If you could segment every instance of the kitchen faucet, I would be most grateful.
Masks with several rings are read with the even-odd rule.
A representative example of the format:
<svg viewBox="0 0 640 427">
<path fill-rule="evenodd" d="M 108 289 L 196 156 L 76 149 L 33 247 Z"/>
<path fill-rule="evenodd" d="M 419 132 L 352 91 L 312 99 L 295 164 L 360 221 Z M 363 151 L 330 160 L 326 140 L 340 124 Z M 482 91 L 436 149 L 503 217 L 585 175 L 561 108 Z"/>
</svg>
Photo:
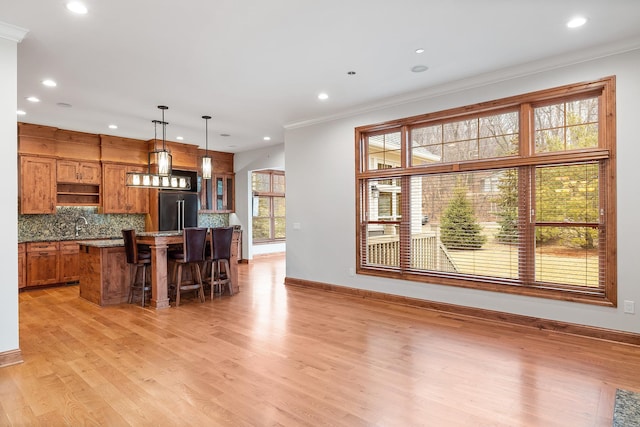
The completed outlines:
<svg viewBox="0 0 640 427">
<path fill-rule="evenodd" d="M 79 223 L 81 220 L 84 221 L 84 225 L 87 225 L 88 223 L 86 218 L 82 216 L 79 216 L 75 221 L 75 237 L 78 237 L 81 229 Z"/>
</svg>

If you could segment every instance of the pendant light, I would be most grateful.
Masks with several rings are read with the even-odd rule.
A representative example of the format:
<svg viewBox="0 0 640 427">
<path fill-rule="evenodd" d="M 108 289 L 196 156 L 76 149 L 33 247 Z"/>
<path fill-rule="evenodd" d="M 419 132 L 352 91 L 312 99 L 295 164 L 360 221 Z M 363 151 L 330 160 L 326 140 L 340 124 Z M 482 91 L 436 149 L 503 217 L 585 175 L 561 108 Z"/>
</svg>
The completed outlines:
<svg viewBox="0 0 640 427">
<path fill-rule="evenodd" d="M 131 187 L 178 190 L 191 190 L 191 180 L 189 176 L 178 176 L 172 174 L 172 157 L 166 146 L 166 130 L 165 111 L 169 107 L 161 105 L 157 107 L 162 111 L 162 120 L 152 120 L 154 127 L 154 149 L 148 153 L 148 163 L 147 172 L 127 172 L 125 185 Z M 157 125 L 162 124 L 162 149 L 157 149 Z M 152 172 L 152 165 L 157 168 L 155 173 Z"/>
<path fill-rule="evenodd" d="M 205 121 L 205 155 L 202 159 L 202 179 L 212 179 L 212 168 L 211 157 L 208 156 L 208 121 L 212 117 L 206 115 L 201 117 L 206 120 Z"/>
<path fill-rule="evenodd" d="M 157 107 L 162 111 L 162 128 L 163 132 L 162 136 L 163 146 L 162 150 L 155 150 L 157 163 L 158 167 L 158 175 L 163 176 L 170 176 L 172 169 L 172 157 L 170 153 L 166 150 L 166 125 L 168 124 L 165 120 L 165 111 L 169 107 L 161 105 Z"/>
</svg>

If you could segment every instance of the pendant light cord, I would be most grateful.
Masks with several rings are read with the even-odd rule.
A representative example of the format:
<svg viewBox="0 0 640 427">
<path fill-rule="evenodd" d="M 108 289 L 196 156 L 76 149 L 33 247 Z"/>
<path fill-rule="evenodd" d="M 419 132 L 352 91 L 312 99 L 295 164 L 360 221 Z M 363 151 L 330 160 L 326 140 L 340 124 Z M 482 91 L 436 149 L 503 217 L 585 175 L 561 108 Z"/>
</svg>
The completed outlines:
<svg viewBox="0 0 640 427">
<path fill-rule="evenodd" d="M 211 116 L 206 115 L 201 117 L 204 119 L 205 119 L 205 156 L 208 156 L 208 120 L 211 119 Z"/>
</svg>

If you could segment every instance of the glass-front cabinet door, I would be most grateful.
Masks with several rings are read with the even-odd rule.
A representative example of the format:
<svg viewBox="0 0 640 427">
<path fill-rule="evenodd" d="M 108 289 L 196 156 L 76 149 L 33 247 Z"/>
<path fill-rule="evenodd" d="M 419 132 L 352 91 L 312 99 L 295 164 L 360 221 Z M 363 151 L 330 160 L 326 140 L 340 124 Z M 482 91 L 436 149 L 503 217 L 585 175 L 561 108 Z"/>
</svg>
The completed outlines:
<svg viewBox="0 0 640 427">
<path fill-rule="evenodd" d="M 202 186 L 201 203 L 204 211 L 220 213 L 227 213 L 234 212 L 235 207 L 234 200 L 234 175 L 224 174 L 226 175 L 214 175 L 211 180 L 202 180 Z"/>
</svg>

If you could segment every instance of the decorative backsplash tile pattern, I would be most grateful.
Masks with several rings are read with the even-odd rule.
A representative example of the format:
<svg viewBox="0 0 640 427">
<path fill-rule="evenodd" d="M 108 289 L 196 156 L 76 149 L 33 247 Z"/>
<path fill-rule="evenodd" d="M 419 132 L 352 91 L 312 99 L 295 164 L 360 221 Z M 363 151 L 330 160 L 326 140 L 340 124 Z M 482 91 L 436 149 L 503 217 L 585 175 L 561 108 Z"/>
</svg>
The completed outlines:
<svg viewBox="0 0 640 427">
<path fill-rule="evenodd" d="M 145 214 L 99 214 L 97 207 L 80 207 L 58 206 L 56 214 L 30 215 L 18 215 L 18 242 L 103 238 L 122 237 L 121 230 L 131 228 L 138 232 L 145 231 Z M 200 227 L 228 226 L 228 214 L 198 214 L 198 223 Z M 81 217 L 87 218 L 87 225 L 83 220 L 79 222 L 81 229 L 77 238 L 75 234 L 75 226 L 76 220 Z"/>
<path fill-rule="evenodd" d="M 198 227 L 224 227 L 228 226 L 229 222 L 229 218 L 228 214 L 198 214 Z"/>
</svg>

